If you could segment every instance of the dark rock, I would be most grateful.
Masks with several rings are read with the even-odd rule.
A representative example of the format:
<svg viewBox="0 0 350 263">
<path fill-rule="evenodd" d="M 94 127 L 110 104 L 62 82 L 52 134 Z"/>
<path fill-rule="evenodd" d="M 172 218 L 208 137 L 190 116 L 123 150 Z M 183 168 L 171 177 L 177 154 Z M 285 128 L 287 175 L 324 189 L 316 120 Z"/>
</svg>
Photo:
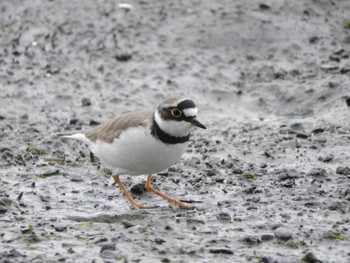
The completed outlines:
<svg viewBox="0 0 350 263">
<path fill-rule="evenodd" d="M 101 124 L 101 122 L 94 120 L 90 120 L 89 125 L 90 126 L 97 126 L 97 125 Z"/>
<path fill-rule="evenodd" d="M 61 170 L 55 169 L 49 169 L 51 170 L 47 170 L 39 174 L 39 175 L 40 178 L 44 178 L 52 176 L 59 175 L 60 171 Z"/>
<path fill-rule="evenodd" d="M 82 98 L 82 106 L 84 107 L 91 106 L 91 100 L 88 98 Z"/>
<path fill-rule="evenodd" d="M 282 227 L 278 228 L 274 231 L 274 234 L 277 239 L 282 239 L 280 240 L 286 241 L 292 238 L 293 234 L 294 233 L 290 230 Z"/>
<path fill-rule="evenodd" d="M 21 253 L 18 250 L 14 249 L 13 249 L 8 252 L 3 253 L 2 256 L 14 258 L 23 257 L 27 256 Z M 13 261 L 8 261 L 11 262 Z"/>
<path fill-rule="evenodd" d="M 321 156 L 317 159 L 320 161 L 327 163 L 332 161 L 334 157 L 333 154 L 330 154 L 325 156 Z"/>
<path fill-rule="evenodd" d="M 316 258 L 314 254 L 312 252 L 308 252 L 307 254 L 302 257 L 302 261 L 306 263 L 322 263 L 322 261 Z"/>
<path fill-rule="evenodd" d="M 217 176 L 221 175 L 221 173 L 218 169 L 214 168 L 212 169 L 207 172 L 207 176 L 212 177 L 212 176 L 216 176 L 219 175 Z"/>
<path fill-rule="evenodd" d="M 318 43 L 320 39 L 318 36 L 311 36 L 309 39 L 309 43 L 314 44 Z"/>
<path fill-rule="evenodd" d="M 271 257 L 266 256 L 262 256 L 259 260 L 259 263 L 279 263 L 276 261 Z"/>
<path fill-rule="evenodd" d="M 321 168 L 314 168 L 306 174 L 309 176 L 322 177 L 327 175 L 327 173 L 325 169 Z"/>
<path fill-rule="evenodd" d="M 345 101 L 348 107 L 350 107 L 350 96 L 344 96 Z"/>
<path fill-rule="evenodd" d="M 298 133 L 296 136 L 297 138 L 306 139 L 310 136 L 309 135 L 302 133 Z"/>
<path fill-rule="evenodd" d="M 250 235 L 245 236 L 242 240 L 244 242 L 251 245 L 255 245 L 261 243 L 261 239 L 260 241 L 259 237 Z"/>
<path fill-rule="evenodd" d="M 160 245 L 161 244 L 165 243 L 166 241 L 163 239 L 158 237 L 157 236 L 154 240 L 155 243 Z"/>
<path fill-rule="evenodd" d="M 130 221 L 126 220 L 122 220 L 122 224 L 126 229 L 132 227 L 136 226 L 136 224 Z"/>
<path fill-rule="evenodd" d="M 145 183 L 139 183 L 134 185 L 133 185 L 130 190 L 131 192 L 132 193 L 136 195 L 141 195 L 145 192 L 147 191 L 145 187 Z"/>
<path fill-rule="evenodd" d="M 316 128 L 318 129 L 314 129 L 312 132 L 313 134 L 317 134 L 322 133 L 326 130 L 322 128 Z"/>
<path fill-rule="evenodd" d="M 63 232 L 67 230 L 67 226 L 54 226 L 54 229 L 58 232 Z"/>
<path fill-rule="evenodd" d="M 237 167 L 234 167 L 232 170 L 233 173 L 236 174 L 243 174 L 243 170 Z"/>
<path fill-rule="evenodd" d="M 271 8 L 270 5 L 269 5 L 265 3 L 260 3 L 259 6 L 260 9 L 263 10 L 269 10 Z"/>
<path fill-rule="evenodd" d="M 82 176 L 78 175 L 73 175 L 70 177 L 70 181 L 75 182 L 80 182 L 84 181 Z"/>
<path fill-rule="evenodd" d="M 190 218 L 185 221 L 189 224 L 205 224 L 205 221 L 201 219 L 197 218 Z"/>
<path fill-rule="evenodd" d="M 290 125 L 290 128 L 294 130 L 299 130 L 299 131 L 304 129 L 304 128 L 303 124 L 299 123 L 294 123 Z"/>
<path fill-rule="evenodd" d="M 80 121 L 76 118 L 73 118 L 72 120 L 71 118 L 69 123 L 70 125 L 74 125 L 78 124 L 78 121 Z"/>
<path fill-rule="evenodd" d="M 100 253 L 101 253 L 107 250 L 114 251 L 116 250 L 116 244 L 114 243 L 105 243 L 103 244 L 102 244 Z"/>
<path fill-rule="evenodd" d="M 274 234 L 264 234 L 261 236 L 261 240 L 264 241 L 269 241 L 274 239 L 275 238 Z"/>
<path fill-rule="evenodd" d="M 217 217 L 218 220 L 226 221 L 230 221 L 231 219 L 231 215 L 229 213 L 225 212 L 222 212 L 218 214 Z"/>
<path fill-rule="evenodd" d="M 5 214 L 7 211 L 8 210 L 5 206 L 1 205 L 0 206 L 0 214 Z"/>
<path fill-rule="evenodd" d="M 1 199 L 0 197 L 0 205 L 4 206 L 8 207 L 7 206 L 11 205 L 13 200 L 6 197 L 2 197 Z"/>
<path fill-rule="evenodd" d="M 336 170 L 336 174 L 346 175 L 350 175 L 350 168 L 348 167 L 338 167 Z"/>
<path fill-rule="evenodd" d="M 123 53 L 115 55 L 115 59 L 118 61 L 125 62 L 130 60 L 131 58 L 132 60 L 132 55 L 127 53 Z"/>
<path fill-rule="evenodd" d="M 326 63 L 321 65 L 321 69 L 325 71 L 334 71 L 339 69 L 339 65 L 338 65 L 334 63 Z"/>
<path fill-rule="evenodd" d="M 215 254 L 232 254 L 230 255 L 234 254 L 233 250 L 230 249 L 225 247 L 220 247 L 216 248 L 209 248 L 209 252 Z"/>
<path fill-rule="evenodd" d="M 340 70 L 341 75 L 342 74 L 346 74 L 350 72 L 350 63 L 346 63 Z"/>
</svg>

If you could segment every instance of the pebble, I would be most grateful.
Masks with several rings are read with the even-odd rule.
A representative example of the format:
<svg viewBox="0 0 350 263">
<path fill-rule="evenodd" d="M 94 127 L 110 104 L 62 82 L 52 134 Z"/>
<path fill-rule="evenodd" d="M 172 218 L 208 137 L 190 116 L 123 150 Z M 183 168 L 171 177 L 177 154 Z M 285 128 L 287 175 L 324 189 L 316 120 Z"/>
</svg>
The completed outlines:
<svg viewBox="0 0 350 263">
<path fill-rule="evenodd" d="M 327 173 L 325 169 L 321 168 L 313 168 L 306 174 L 309 176 L 322 177 L 327 175 Z"/>
<path fill-rule="evenodd" d="M 128 220 L 122 220 L 122 224 L 126 229 L 129 228 L 134 227 L 136 224 Z"/>
<path fill-rule="evenodd" d="M 145 192 L 147 191 L 145 187 L 145 183 L 139 183 L 134 185 L 133 185 L 130 190 L 131 192 L 132 193 L 136 195 L 141 195 Z"/>
<path fill-rule="evenodd" d="M 214 248 L 209 248 L 209 252 L 215 254 L 232 254 L 230 255 L 234 254 L 233 250 L 230 249 L 225 247 L 218 247 Z"/>
<path fill-rule="evenodd" d="M 58 232 L 63 232 L 67 230 L 67 226 L 54 226 L 54 229 Z"/>
<path fill-rule="evenodd" d="M 91 106 L 91 100 L 88 98 L 82 98 L 82 106 L 84 107 Z"/>
<path fill-rule="evenodd" d="M 261 243 L 261 241 L 259 237 L 250 235 L 248 235 L 244 237 L 241 241 L 245 242 L 246 243 L 251 245 L 255 245 Z"/>
<path fill-rule="evenodd" d="M 337 64 L 333 63 L 327 63 L 329 64 L 325 64 L 321 65 L 321 69 L 325 71 L 329 71 L 338 70 L 339 68 L 339 66 Z"/>
<path fill-rule="evenodd" d="M 275 235 L 273 234 L 264 234 L 261 236 L 261 240 L 264 241 L 269 241 L 274 239 L 275 237 Z"/>
<path fill-rule="evenodd" d="M 346 175 L 350 175 L 350 168 L 348 167 L 338 167 L 336 170 L 336 174 Z"/>
<path fill-rule="evenodd" d="M 281 228 L 277 228 L 274 232 L 274 234 L 277 239 L 282 239 L 280 240 L 286 241 L 292 238 L 293 236 L 293 232 L 290 230 L 286 228 L 280 227 Z"/>
<path fill-rule="evenodd" d="M 116 244 L 114 243 L 104 243 L 101 245 L 101 249 L 100 253 L 101 253 L 106 250 L 115 251 L 116 249 Z"/>
<path fill-rule="evenodd" d="M 327 163 L 332 161 L 334 157 L 334 155 L 332 154 L 331 154 L 324 156 L 320 156 L 318 159 L 319 161 Z"/>
<path fill-rule="evenodd" d="M 217 217 L 218 220 L 227 221 L 231 221 L 231 219 L 232 219 L 230 214 L 226 212 L 222 212 L 218 214 Z"/>
<path fill-rule="evenodd" d="M 84 181 L 82 176 L 78 175 L 72 175 L 70 181 L 75 182 L 80 182 Z"/>
</svg>

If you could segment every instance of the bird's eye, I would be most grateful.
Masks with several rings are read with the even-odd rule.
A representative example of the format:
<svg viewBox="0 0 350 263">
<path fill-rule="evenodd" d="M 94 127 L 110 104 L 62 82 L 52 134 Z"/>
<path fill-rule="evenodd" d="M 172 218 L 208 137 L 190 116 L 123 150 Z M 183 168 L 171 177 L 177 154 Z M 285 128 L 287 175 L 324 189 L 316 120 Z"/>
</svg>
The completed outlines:
<svg viewBox="0 0 350 263">
<path fill-rule="evenodd" d="M 178 108 L 175 108 L 171 109 L 171 112 L 172 116 L 177 118 L 181 116 L 182 114 L 181 110 L 177 109 Z"/>
</svg>

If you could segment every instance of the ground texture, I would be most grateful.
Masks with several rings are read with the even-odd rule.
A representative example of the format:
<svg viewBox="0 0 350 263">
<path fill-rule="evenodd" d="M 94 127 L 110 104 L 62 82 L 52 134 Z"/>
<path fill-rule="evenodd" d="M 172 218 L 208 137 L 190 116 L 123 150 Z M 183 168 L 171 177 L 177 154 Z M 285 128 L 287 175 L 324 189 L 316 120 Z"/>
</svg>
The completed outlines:
<svg viewBox="0 0 350 263">
<path fill-rule="evenodd" d="M 350 1 L 346 0 L 186 1 L 129 1 L 133 9 L 125 9 L 117 1 L 97 0 L 75 1 L 1 0 L 0 8 L 0 262 L 303 262 L 350 262 L 350 244 L 350 89 L 350 40 L 349 19 Z M 157 209 L 139 211 L 132 209 L 108 175 L 108 171 L 97 162 L 90 162 L 88 149 L 80 143 L 61 141 L 55 136 L 63 131 L 90 127 L 124 112 L 154 108 L 164 97 L 177 94 L 185 95 L 195 100 L 199 108 L 199 118 L 209 129 L 194 132 L 186 153 L 181 160 L 167 171 L 154 176 L 154 184 L 169 195 L 191 202 L 197 208 L 190 211 L 171 207 L 161 199 L 143 190 L 144 177 L 120 177 L 139 202 L 160 205 Z"/>
</svg>

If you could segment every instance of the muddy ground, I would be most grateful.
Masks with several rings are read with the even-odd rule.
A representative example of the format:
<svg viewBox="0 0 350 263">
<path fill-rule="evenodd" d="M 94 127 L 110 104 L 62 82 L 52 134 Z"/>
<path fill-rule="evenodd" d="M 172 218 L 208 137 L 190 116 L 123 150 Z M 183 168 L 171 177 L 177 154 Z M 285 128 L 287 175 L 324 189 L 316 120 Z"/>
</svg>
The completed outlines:
<svg viewBox="0 0 350 263">
<path fill-rule="evenodd" d="M 346 23 L 349 19 L 350 0 L 180 1 L 127 1 L 134 7 L 129 9 L 115 1 L 103 0 L 67 1 L 1 0 L 0 8 L 0 262 L 350 262 L 350 121 L 346 95 L 350 97 L 350 31 Z M 177 94 L 187 95 L 196 101 L 200 110 L 199 119 L 208 126 L 208 130 L 195 130 L 186 153 L 179 163 L 154 178 L 154 184 L 169 195 L 191 202 L 197 207 L 191 211 L 170 207 L 163 200 L 142 190 L 138 185 L 144 183 L 145 177 L 121 176 L 122 180 L 140 203 L 160 205 L 157 209 L 138 211 L 131 208 L 104 168 L 97 163 L 90 163 L 88 149 L 80 143 L 59 141 L 55 136 L 62 131 L 90 127 L 123 112 L 154 108 L 164 97 Z"/>
</svg>

